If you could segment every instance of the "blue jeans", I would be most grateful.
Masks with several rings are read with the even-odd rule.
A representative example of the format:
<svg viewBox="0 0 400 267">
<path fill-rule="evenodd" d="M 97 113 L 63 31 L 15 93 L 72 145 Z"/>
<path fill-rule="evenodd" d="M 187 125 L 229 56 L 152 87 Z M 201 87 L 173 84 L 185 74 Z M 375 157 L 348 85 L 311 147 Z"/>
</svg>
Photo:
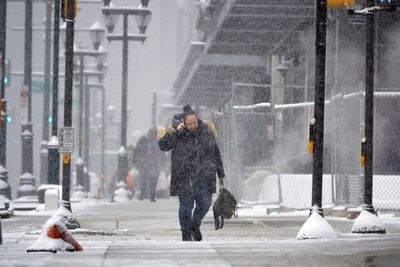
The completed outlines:
<svg viewBox="0 0 400 267">
<path fill-rule="evenodd" d="M 207 213 L 211 205 L 212 199 L 212 195 L 207 187 L 203 189 L 201 188 L 193 195 L 189 195 L 179 196 L 180 203 L 179 212 L 179 219 L 182 232 L 183 231 L 189 231 L 192 229 L 192 225 L 200 226 L 203 219 Z M 194 202 L 196 202 L 196 206 L 192 216 L 192 211 L 194 206 Z"/>
</svg>

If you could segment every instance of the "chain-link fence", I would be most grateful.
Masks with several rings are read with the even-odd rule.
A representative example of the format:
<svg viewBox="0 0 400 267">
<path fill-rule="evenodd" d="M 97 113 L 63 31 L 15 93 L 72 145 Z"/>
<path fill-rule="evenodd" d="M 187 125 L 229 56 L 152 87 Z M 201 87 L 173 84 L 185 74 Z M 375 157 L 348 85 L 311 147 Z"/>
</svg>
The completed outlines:
<svg viewBox="0 0 400 267">
<path fill-rule="evenodd" d="M 268 94 L 265 102 L 258 100 L 255 91 L 259 88 L 270 92 L 271 86 L 237 85 L 233 86 L 232 100 L 226 110 L 225 122 L 228 141 L 226 144 L 231 180 L 231 186 L 238 196 L 246 200 L 276 203 L 293 208 L 309 208 L 311 203 L 312 167 L 312 155 L 307 152 L 309 122 L 313 115 L 313 102 L 301 102 L 285 104 L 272 104 Z M 363 168 L 360 163 L 361 140 L 364 134 L 364 94 L 360 88 L 343 87 L 333 91 L 326 98 L 325 112 L 324 147 L 323 205 L 332 204 L 336 206 L 359 207 L 363 202 Z M 400 94 L 396 88 L 375 93 L 374 150 L 374 167 L 373 200 L 374 207 L 379 210 L 400 210 L 400 122 L 400 117 L 397 111 L 400 104 Z M 289 98 L 295 101 L 304 97 L 304 87 L 294 86 L 286 86 L 285 91 L 298 96 Z"/>
</svg>

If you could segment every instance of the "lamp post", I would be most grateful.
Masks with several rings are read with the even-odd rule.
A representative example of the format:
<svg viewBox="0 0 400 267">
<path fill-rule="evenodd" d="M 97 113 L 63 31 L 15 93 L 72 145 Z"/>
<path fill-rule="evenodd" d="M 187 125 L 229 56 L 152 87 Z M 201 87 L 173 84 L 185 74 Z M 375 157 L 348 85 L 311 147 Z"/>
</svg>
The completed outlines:
<svg viewBox="0 0 400 267">
<path fill-rule="evenodd" d="M 104 190 L 105 168 L 105 117 L 105 90 L 104 81 L 103 77 L 105 76 L 106 68 L 104 68 L 105 59 L 106 58 L 102 56 L 98 57 L 98 63 L 97 68 L 99 71 L 103 71 L 104 76 L 99 79 L 100 84 L 102 84 L 101 91 L 101 176 L 100 174 L 101 180 L 101 192 L 103 197 L 104 195 Z M 105 50 L 103 46 L 99 46 L 99 51 L 105 52 Z"/>
<path fill-rule="evenodd" d="M 78 82 L 79 94 L 78 98 L 79 103 L 78 132 L 78 157 L 76 166 L 77 180 L 77 185 L 80 185 L 84 187 L 85 191 L 89 190 L 90 183 L 85 183 L 84 172 L 85 165 L 88 166 L 89 162 L 89 130 L 90 96 L 90 90 L 86 88 L 87 80 L 90 75 L 102 75 L 98 72 L 90 72 L 85 70 L 85 61 L 88 57 L 92 57 L 96 58 L 105 56 L 105 51 L 97 51 L 103 40 L 105 35 L 105 29 L 96 21 L 88 30 L 95 50 L 84 49 L 83 47 L 75 46 L 74 53 L 74 61 L 79 63 L 74 64 L 80 69 L 74 73 Z M 60 30 L 62 39 L 65 39 L 65 24 L 60 27 Z"/>
<path fill-rule="evenodd" d="M 1 104 L 0 112 L 1 110 L 0 118 L 1 122 L 0 133 L 0 180 L 7 184 L 4 186 L 6 187 L 1 190 L 0 194 L 9 199 L 11 199 L 11 189 L 8 183 L 8 172 L 6 169 L 6 144 L 7 126 L 7 122 L 6 120 L 7 116 L 6 112 L 7 112 L 5 96 L 5 82 L 4 78 L 5 76 L 6 46 L 6 32 L 7 4 L 7 0 L 3 1 L 0 1 L 0 63 L 1 67 L 0 80 L 0 98 Z M 2 243 L 1 222 L 1 217 L 0 220 L 0 244 Z"/>
<path fill-rule="evenodd" d="M 52 89 L 52 115 L 51 138 L 50 142 L 56 146 L 58 139 L 58 93 L 59 54 L 60 25 L 60 6 L 61 8 L 60 0 L 54 0 L 53 35 L 53 66 Z M 58 147 L 54 146 L 50 146 L 48 149 L 48 184 L 59 184 L 59 160 L 60 156 L 59 154 Z M 65 29 L 66 31 L 66 25 L 64 25 Z M 65 30 L 64 33 L 65 36 Z"/>
<path fill-rule="evenodd" d="M 51 27 L 52 1 L 50 0 L 45 1 L 46 9 L 46 17 L 44 21 L 45 27 L 45 53 L 44 76 L 44 83 L 43 106 L 42 138 L 41 149 L 41 160 L 40 179 L 40 183 L 43 184 L 47 183 L 48 179 L 48 157 L 47 142 L 49 139 L 49 113 L 50 93 L 50 74 L 51 60 L 50 56 L 51 46 Z"/>
<path fill-rule="evenodd" d="M 89 153 L 90 141 L 90 119 L 91 91 L 88 85 L 88 76 L 86 76 L 85 81 L 85 91 L 84 89 L 85 97 L 85 104 L 84 119 L 85 119 L 84 123 L 85 127 L 84 132 L 84 161 L 89 172 L 90 169 L 90 157 Z M 99 47 L 104 39 L 105 33 L 105 28 L 101 26 L 101 25 L 97 20 L 89 29 L 89 35 L 93 45 L 94 49 L 98 52 L 95 56 L 95 59 L 99 62 L 105 62 L 106 54 L 105 50 L 99 51 Z M 87 179 L 85 189 L 90 193 L 90 179 Z M 98 74 L 101 80 L 102 76 L 103 72 L 101 70 Z M 96 72 L 92 73 L 97 76 Z"/>
<path fill-rule="evenodd" d="M 76 58 L 79 58 L 79 72 L 74 73 L 79 77 L 79 121 L 78 126 L 79 138 L 78 160 L 81 164 L 77 166 L 77 184 L 83 186 L 85 190 L 90 190 L 90 183 L 85 183 L 83 169 L 80 165 L 85 165 L 88 169 L 89 159 L 89 128 L 90 98 L 90 89 L 86 86 L 89 76 L 100 76 L 104 73 L 97 71 L 85 71 L 85 65 L 84 67 L 86 57 L 92 57 L 96 58 L 105 56 L 106 52 L 102 51 L 82 49 L 77 49 L 74 53 Z M 84 130 L 83 125 L 86 125 Z M 85 101 L 85 107 L 83 104 Z"/>
<path fill-rule="evenodd" d="M 120 147 L 118 155 L 118 181 L 124 180 L 128 172 L 128 163 L 127 154 L 124 153 L 127 142 L 127 105 L 128 91 L 127 93 L 128 86 L 127 82 L 128 64 L 128 41 L 139 41 L 143 43 L 146 39 L 144 33 L 151 19 L 151 11 L 147 7 L 149 1 L 141 0 L 141 6 L 138 8 L 126 7 L 113 7 L 109 2 L 109 6 L 103 7 L 102 11 L 104 15 L 105 23 L 108 29 L 115 27 L 112 22 L 117 20 L 112 16 L 122 15 L 123 19 L 123 34 L 108 34 L 107 37 L 108 41 L 122 41 L 122 82 L 121 105 L 121 126 Z M 128 34 L 128 15 L 134 15 L 141 34 L 138 35 Z"/>
<path fill-rule="evenodd" d="M 33 2 L 30 0 L 25 0 L 25 39 L 24 70 L 24 89 L 21 93 L 26 99 L 26 118 L 23 118 L 23 123 L 21 128 L 22 132 L 21 136 L 22 142 L 22 161 L 21 171 L 22 175 L 20 178 L 20 186 L 18 190 L 18 197 L 25 195 L 36 195 L 36 189 L 34 183 L 34 178 L 30 179 L 25 179 L 28 173 L 31 178 L 33 171 L 33 143 L 32 114 L 32 93 L 31 89 L 32 81 L 32 10 Z M 30 183 L 31 186 L 29 193 L 24 190 L 24 185 Z"/>
</svg>

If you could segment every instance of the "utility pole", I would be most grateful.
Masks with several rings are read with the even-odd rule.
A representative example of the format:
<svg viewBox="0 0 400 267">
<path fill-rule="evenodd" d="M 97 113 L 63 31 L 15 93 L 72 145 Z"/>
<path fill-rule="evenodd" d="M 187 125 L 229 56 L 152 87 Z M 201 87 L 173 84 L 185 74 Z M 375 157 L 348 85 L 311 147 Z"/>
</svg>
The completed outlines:
<svg viewBox="0 0 400 267">
<path fill-rule="evenodd" d="M 0 119 L 1 119 L 0 136 L 0 165 L 6 168 L 6 136 L 7 130 L 6 132 L 7 127 L 6 122 L 6 116 L 7 108 L 6 110 L 5 89 L 5 83 L 4 78 L 6 74 L 5 72 L 6 54 L 6 31 L 7 9 L 7 0 L 3 0 L 5 1 L 0 1 L 0 59 L 1 71 L 0 75 L 1 79 L 0 84 L 0 97 L 1 95 L 0 101 L 2 101 L 2 112 Z"/>
<path fill-rule="evenodd" d="M 365 104 L 365 176 L 364 197 L 364 209 L 374 214 L 374 210 L 372 202 L 373 186 L 373 130 L 374 96 L 374 44 L 375 40 L 374 21 L 374 12 L 371 12 L 366 15 L 366 68 L 365 77 L 366 81 Z M 375 0 L 366 0 L 366 7 L 373 7 Z"/>
<path fill-rule="evenodd" d="M 325 79 L 326 57 L 326 37 L 327 15 L 327 0 L 317 0 L 316 26 L 315 57 L 315 103 L 314 107 L 315 129 L 315 138 L 313 154 L 313 171 L 312 194 L 312 205 L 318 205 L 318 212 L 323 216 L 322 203 L 322 186 L 323 164 L 323 153 L 324 131 L 324 113 L 325 91 Z"/>
<path fill-rule="evenodd" d="M 23 148 L 22 161 L 22 174 L 27 173 L 33 174 L 33 160 L 32 156 L 33 150 L 33 143 L 32 114 L 32 93 L 31 89 L 32 83 L 32 12 L 33 4 L 31 0 L 26 0 L 25 5 L 25 39 L 24 72 L 24 85 L 27 92 L 28 103 L 27 104 L 27 121 L 23 123 L 22 127 L 22 131 L 23 135 L 25 134 L 25 139 L 23 136 L 23 140 L 22 144 Z"/>
<path fill-rule="evenodd" d="M 4 78 L 5 74 L 6 44 L 6 18 L 7 0 L 3 0 L 5 1 L 0 1 L 0 59 L 1 71 L 0 75 L 1 79 L 0 84 L 0 99 L 1 103 L 0 116 L 1 123 L 0 132 L 0 166 L 6 167 L 6 120 L 3 120 L 3 113 L 6 113 L 5 98 L 5 85 Z M 3 242 L 2 235 L 2 224 L 0 216 L 0 244 L 4 243 Z"/>
<path fill-rule="evenodd" d="M 57 144 L 58 142 L 58 94 L 59 55 L 59 43 L 60 21 L 60 8 L 61 10 L 60 0 L 54 0 L 53 39 L 53 69 L 52 92 L 52 116 L 51 135 L 51 139 L 50 143 L 54 144 L 54 146 L 48 146 L 48 184 L 59 184 L 59 161 L 60 157 Z"/>
<path fill-rule="evenodd" d="M 65 92 L 64 97 L 65 101 L 64 106 L 64 127 L 72 127 L 72 110 L 73 88 L 73 71 L 74 41 L 74 25 L 75 19 L 74 10 L 76 1 L 72 0 L 65 0 L 66 8 L 66 13 L 64 16 L 66 23 L 66 41 L 65 64 Z M 71 160 L 71 154 L 63 154 L 63 173 L 62 194 L 62 198 L 64 207 L 71 211 L 70 194 L 70 180 L 71 170 L 70 166 Z"/>
</svg>

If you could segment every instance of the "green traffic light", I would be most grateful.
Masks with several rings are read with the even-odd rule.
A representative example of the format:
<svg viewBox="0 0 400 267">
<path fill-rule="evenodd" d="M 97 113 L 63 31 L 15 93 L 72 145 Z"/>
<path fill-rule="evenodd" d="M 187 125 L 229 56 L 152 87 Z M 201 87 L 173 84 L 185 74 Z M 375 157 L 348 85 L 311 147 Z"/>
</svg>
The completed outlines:
<svg viewBox="0 0 400 267">
<path fill-rule="evenodd" d="M 9 84 L 9 78 L 8 77 L 4 77 L 4 84 L 7 85 Z"/>
<path fill-rule="evenodd" d="M 48 120 L 49 123 L 52 123 L 53 122 L 53 118 L 51 117 L 49 117 Z"/>
<path fill-rule="evenodd" d="M 12 123 L 12 119 L 13 120 L 11 116 L 9 114 L 7 117 L 7 123 Z"/>
</svg>

